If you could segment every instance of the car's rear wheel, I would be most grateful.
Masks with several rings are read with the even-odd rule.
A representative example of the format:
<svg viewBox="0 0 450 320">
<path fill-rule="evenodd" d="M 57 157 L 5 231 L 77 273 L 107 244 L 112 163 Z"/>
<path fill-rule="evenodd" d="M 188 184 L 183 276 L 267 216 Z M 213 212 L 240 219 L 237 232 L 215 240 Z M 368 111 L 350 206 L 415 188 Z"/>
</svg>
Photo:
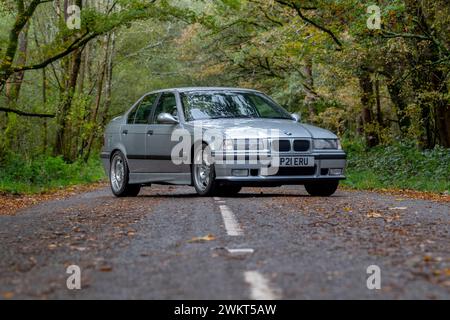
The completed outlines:
<svg viewBox="0 0 450 320">
<path fill-rule="evenodd" d="M 129 184 L 129 170 L 126 159 L 122 152 L 118 151 L 113 154 L 111 159 L 110 174 L 110 183 L 113 194 L 117 197 L 134 197 L 138 195 L 140 191 L 141 185 Z"/>
<path fill-rule="evenodd" d="M 304 185 L 307 192 L 312 196 L 318 196 L 327 197 L 333 195 L 336 191 L 338 187 L 339 183 L 339 181 L 332 181 L 330 182 L 320 182 L 308 183 Z"/>
<path fill-rule="evenodd" d="M 198 195 L 203 196 L 210 196 L 214 195 L 217 190 L 217 183 L 215 179 L 215 172 L 214 165 L 211 160 L 211 157 L 206 144 L 203 144 L 194 150 L 193 163 L 191 169 L 193 184 Z"/>
</svg>

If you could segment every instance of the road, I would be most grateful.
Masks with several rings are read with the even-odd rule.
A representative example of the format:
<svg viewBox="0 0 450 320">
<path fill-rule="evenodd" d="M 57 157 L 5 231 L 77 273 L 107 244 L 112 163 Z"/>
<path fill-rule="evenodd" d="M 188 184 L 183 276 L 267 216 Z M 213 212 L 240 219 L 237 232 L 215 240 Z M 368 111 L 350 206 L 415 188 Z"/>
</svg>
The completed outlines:
<svg viewBox="0 0 450 320">
<path fill-rule="evenodd" d="M 310 198 L 301 186 L 264 189 L 244 189 L 238 197 L 198 198 L 189 187 L 156 186 L 145 189 L 136 199 L 115 199 L 108 189 L 99 189 L 62 200 L 48 201 L 22 211 L 13 216 L 0 216 L 0 299 L 221 299 L 450 299 L 450 204 L 404 198 L 371 192 L 341 191 L 331 198 Z M 81 270 L 81 290 L 68 290 L 66 267 L 77 264 Z M 367 267 L 377 265 L 381 272 L 381 289 L 369 290 L 367 286 Z"/>
</svg>

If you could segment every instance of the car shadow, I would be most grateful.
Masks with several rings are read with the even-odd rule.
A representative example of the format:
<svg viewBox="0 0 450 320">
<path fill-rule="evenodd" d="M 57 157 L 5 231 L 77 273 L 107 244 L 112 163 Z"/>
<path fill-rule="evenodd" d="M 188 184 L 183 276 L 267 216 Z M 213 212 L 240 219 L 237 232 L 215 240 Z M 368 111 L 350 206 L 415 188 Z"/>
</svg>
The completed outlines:
<svg viewBox="0 0 450 320">
<path fill-rule="evenodd" d="M 217 195 L 218 198 L 225 199 L 235 199 L 256 198 L 313 198 L 309 195 L 303 194 L 295 194 L 273 193 L 241 193 L 231 196 Z M 168 194 L 162 193 L 157 193 L 155 194 L 146 194 L 140 195 L 137 197 L 146 198 L 155 198 L 180 199 L 203 198 L 194 193 L 173 194 L 167 193 Z M 337 198 L 341 198 L 346 196 L 338 195 L 334 195 L 331 197 Z M 206 197 L 203 199 L 214 198 L 212 197 Z"/>
</svg>

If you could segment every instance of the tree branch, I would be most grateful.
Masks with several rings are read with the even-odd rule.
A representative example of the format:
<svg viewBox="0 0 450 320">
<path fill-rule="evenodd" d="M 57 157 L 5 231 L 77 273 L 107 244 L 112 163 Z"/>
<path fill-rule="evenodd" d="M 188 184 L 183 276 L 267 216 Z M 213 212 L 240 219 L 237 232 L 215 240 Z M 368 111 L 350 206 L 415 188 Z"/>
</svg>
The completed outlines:
<svg viewBox="0 0 450 320">
<path fill-rule="evenodd" d="M 31 113 L 18 110 L 9 108 L 1 107 L 0 108 L 0 112 L 12 113 L 16 114 L 20 116 L 30 117 L 45 118 L 55 118 L 55 115 L 51 114 L 47 114 Z"/>
<path fill-rule="evenodd" d="M 342 44 L 335 34 L 329 29 L 319 24 L 311 19 L 307 17 L 303 14 L 302 10 L 314 10 L 317 8 L 313 7 L 307 7 L 303 8 L 297 4 L 292 2 L 287 2 L 283 0 L 276 0 L 277 3 L 287 6 L 295 10 L 300 18 L 306 22 L 310 24 L 316 28 L 328 34 L 339 48 L 342 48 Z"/>
<path fill-rule="evenodd" d="M 75 40 L 63 51 L 37 64 L 26 66 L 12 68 L 14 73 L 29 70 L 34 70 L 43 68 L 52 63 L 66 56 L 76 50 L 82 47 L 86 44 L 91 40 L 101 34 L 98 33 L 93 33 L 88 36 L 86 32 L 84 35 L 79 38 Z"/>
<path fill-rule="evenodd" d="M 431 38 L 427 36 L 423 35 L 407 33 L 397 33 L 390 31 L 386 30 L 382 30 L 382 36 L 385 38 L 412 38 L 424 40 L 431 40 Z"/>
</svg>

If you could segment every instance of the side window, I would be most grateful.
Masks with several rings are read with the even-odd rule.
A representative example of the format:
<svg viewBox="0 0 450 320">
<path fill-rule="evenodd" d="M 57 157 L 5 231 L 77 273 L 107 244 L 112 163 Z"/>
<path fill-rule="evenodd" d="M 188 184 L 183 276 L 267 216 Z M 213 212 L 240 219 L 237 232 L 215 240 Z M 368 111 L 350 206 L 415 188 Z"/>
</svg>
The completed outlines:
<svg viewBox="0 0 450 320">
<path fill-rule="evenodd" d="M 135 120 L 136 113 L 139 107 L 139 105 L 136 106 L 132 109 L 128 115 L 127 123 L 130 124 L 134 124 L 134 120 Z"/>
<path fill-rule="evenodd" d="M 145 97 L 141 102 L 138 109 L 137 110 L 134 123 L 137 124 L 148 124 L 152 108 L 156 100 L 158 95 L 157 94 L 153 94 Z"/>
<path fill-rule="evenodd" d="M 162 113 L 168 113 L 175 117 L 179 116 L 178 115 L 176 101 L 175 95 L 172 93 L 167 93 L 162 95 L 159 101 L 157 106 L 156 106 L 152 122 L 154 124 L 156 124 L 158 115 Z"/>
</svg>

